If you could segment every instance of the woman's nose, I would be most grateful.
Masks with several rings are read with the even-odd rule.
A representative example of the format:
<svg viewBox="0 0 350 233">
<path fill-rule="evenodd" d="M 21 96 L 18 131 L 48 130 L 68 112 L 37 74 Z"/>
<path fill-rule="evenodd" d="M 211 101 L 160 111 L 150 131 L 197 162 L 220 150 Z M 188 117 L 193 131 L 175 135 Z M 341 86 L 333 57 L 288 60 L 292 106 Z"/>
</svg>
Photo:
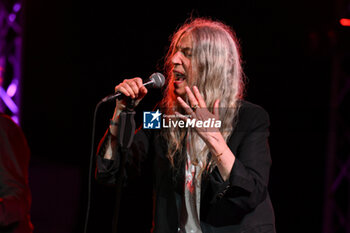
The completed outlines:
<svg viewBox="0 0 350 233">
<path fill-rule="evenodd" d="M 173 56 L 171 60 L 171 61 L 173 64 L 174 65 L 178 65 L 182 63 L 181 58 L 181 52 L 179 51 L 177 51 Z"/>
</svg>

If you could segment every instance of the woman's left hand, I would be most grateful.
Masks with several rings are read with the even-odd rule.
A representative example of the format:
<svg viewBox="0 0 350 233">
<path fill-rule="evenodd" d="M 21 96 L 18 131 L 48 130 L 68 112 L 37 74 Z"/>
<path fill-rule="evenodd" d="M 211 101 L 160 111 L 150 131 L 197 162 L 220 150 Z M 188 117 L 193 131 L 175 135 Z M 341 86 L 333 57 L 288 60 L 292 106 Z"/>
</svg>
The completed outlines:
<svg viewBox="0 0 350 233">
<path fill-rule="evenodd" d="M 229 178 L 233 165 L 235 161 L 235 156 L 227 145 L 218 127 L 195 127 L 196 131 L 206 144 L 217 162 L 218 169 L 224 181 L 225 181 Z M 219 99 L 214 102 L 213 112 L 209 111 L 203 98 L 196 86 L 193 87 L 193 94 L 190 88 L 187 86 L 185 87 L 189 102 L 190 106 L 180 97 L 176 97 L 180 105 L 192 119 L 200 120 L 204 122 L 209 119 L 220 120 L 219 115 Z M 185 120 L 189 119 L 186 116 L 176 113 L 181 119 Z"/>
<path fill-rule="evenodd" d="M 218 140 L 222 138 L 221 134 L 218 127 L 215 127 L 215 122 L 219 120 L 219 104 L 220 100 L 218 99 L 214 102 L 213 113 L 209 111 L 204 100 L 197 87 L 193 85 L 193 93 L 187 85 L 185 88 L 188 98 L 190 106 L 180 97 L 177 97 L 178 102 L 180 105 L 191 118 L 197 120 L 195 121 L 200 121 L 205 122 L 203 121 L 209 120 L 210 122 L 214 121 L 214 124 L 209 124 L 209 127 L 204 127 L 203 123 L 201 127 L 194 127 L 196 131 L 203 140 L 207 143 L 212 140 Z M 189 118 L 185 116 L 178 113 L 176 113 L 180 118 L 186 121 Z"/>
</svg>

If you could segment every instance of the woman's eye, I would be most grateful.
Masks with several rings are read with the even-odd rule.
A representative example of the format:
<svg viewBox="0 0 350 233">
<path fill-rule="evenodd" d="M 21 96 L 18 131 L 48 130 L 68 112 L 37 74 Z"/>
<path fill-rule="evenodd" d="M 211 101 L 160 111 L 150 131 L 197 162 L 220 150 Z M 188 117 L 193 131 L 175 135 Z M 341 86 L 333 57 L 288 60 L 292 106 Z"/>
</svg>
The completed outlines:
<svg viewBox="0 0 350 233">
<path fill-rule="evenodd" d="M 186 57 L 191 57 L 192 56 L 192 52 L 189 50 L 184 50 L 183 53 Z"/>
</svg>

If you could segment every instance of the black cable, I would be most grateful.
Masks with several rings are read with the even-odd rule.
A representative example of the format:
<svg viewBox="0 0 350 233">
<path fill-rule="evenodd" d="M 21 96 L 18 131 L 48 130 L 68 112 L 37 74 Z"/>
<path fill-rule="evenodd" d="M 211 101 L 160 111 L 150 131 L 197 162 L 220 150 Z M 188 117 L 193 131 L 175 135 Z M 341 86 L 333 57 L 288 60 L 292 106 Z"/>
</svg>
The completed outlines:
<svg viewBox="0 0 350 233">
<path fill-rule="evenodd" d="M 85 220 L 84 227 L 84 233 L 87 233 L 87 229 L 89 220 L 89 215 L 91 204 L 91 197 L 92 175 L 92 169 L 94 154 L 94 146 L 96 119 L 98 109 L 102 103 L 104 103 L 110 100 L 105 98 L 98 102 L 97 104 L 94 111 L 92 130 L 91 149 L 90 159 L 89 163 L 88 186 L 88 190 L 87 207 Z M 125 118 L 129 117 L 128 118 L 129 123 L 128 127 L 131 131 L 131 134 L 126 136 L 121 137 L 121 141 L 118 143 L 121 144 L 121 148 L 126 148 L 126 151 L 130 146 L 133 139 L 133 135 L 135 128 L 134 114 L 135 115 L 134 109 L 134 105 L 135 101 L 134 100 L 129 98 L 127 101 L 127 106 L 126 110 L 121 113 L 126 114 Z M 116 212 L 116 216 L 118 216 L 118 212 Z M 115 227 L 116 227 L 117 221 L 116 219 Z M 127 123 L 125 122 L 122 124 L 124 125 Z M 120 130 L 120 128 L 118 128 L 118 133 Z M 119 208 L 116 210 L 119 211 Z M 125 130 L 124 128 L 123 131 Z M 126 139 L 123 138 L 125 137 Z M 125 142 L 123 141 L 126 140 Z"/>
<path fill-rule="evenodd" d="M 89 165 L 88 184 L 88 190 L 87 207 L 85 220 L 84 227 L 84 233 L 87 233 L 87 228 L 89 219 L 89 215 L 91 203 L 91 195 L 92 177 L 92 167 L 94 155 L 94 145 L 95 131 L 96 119 L 97 111 L 101 104 L 105 102 L 102 99 L 96 106 L 94 112 L 92 130 L 91 151 Z"/>
</svg>

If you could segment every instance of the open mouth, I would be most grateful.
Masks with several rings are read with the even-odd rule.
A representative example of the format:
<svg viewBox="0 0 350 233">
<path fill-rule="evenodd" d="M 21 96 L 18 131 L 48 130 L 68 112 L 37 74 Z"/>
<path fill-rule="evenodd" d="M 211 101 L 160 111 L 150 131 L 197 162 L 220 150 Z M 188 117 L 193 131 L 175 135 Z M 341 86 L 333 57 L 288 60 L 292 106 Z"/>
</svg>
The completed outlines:
<svg viewBox="0 0 350 233">
<path fill-rule="evenodd" d="M 174 73 L 175 82 L 181 82 L 185 80 L 186 78 L 186 76 L 182 73 L 176 71 L 172 72 Z"/>
</svg>

